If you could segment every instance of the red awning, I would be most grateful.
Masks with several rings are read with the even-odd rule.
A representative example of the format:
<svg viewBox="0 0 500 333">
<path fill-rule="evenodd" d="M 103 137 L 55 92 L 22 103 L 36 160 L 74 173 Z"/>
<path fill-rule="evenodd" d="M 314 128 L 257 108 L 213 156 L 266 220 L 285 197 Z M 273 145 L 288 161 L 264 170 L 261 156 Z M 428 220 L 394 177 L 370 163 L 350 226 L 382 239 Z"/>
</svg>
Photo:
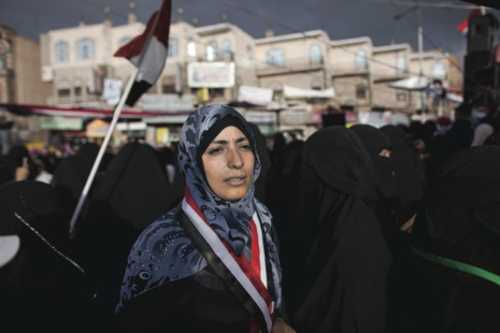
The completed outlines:
<svg viewBox="0 0 500 333">
<path fill-rule="evenodd" d="M 80 117 L 103 118 L 111 118 L 113 115 L 113 109 L 105 109 L 74 107 L 70 108 L 38 105 L 18 104 L 0 104 L 0 110 L 4 110 L 19 115 L 27 116 L 32 115 L 58 116 L 63 117 Z M 131 118 L 143 118 L 166 117 L 170 115 L 175 116 L 187 114 L 191 112 L 176 112 L 154 111 L 143 111 L 135 109 L 124 109 L 120 117 L 124 119 Z"/>
</svg>

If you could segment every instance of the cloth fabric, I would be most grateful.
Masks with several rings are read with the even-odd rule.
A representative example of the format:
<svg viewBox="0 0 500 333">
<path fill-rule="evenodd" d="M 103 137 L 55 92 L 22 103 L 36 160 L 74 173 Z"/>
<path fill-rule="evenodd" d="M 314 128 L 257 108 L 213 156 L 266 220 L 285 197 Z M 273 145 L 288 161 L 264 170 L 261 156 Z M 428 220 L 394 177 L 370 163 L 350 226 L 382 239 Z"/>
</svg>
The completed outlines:
<svg viewBox="0 0 500 333">
<path fill-rule="evenodd" d="M 295 297 L 293 324 L 299 332 L 384 332 L 386 311 L 386 283 L 391 257 L 381 232 L 379 224 L 371 208 L 366 204 L 375 198 L 374 171 L 369 157 L 358 137 L 351 130 L 335 126 L 320 130 L 311 136 L 305 143 L 301 175 L 302 203 L 298 217 L 302 222 L 299 227 L 303 236 L 297 244 L 305 255 L 297 258 L 295 272 L 302 271 L 301 280 L 297 279 L 295 288 L 299 292 Z"/>
<path fill-rule="evenodd" d="M 482 146 L 490 136 L 494 133 L 494 129 L 492 125 L 487 123 L 483 123 L 478 125 L 474 131 L 474 137 L 471 146 L 474 147 L 478 146 Z"/>
<path fill-rule="evenodd" d="M 498 260 L 500 253 L 499 239 L 500 195 L 499 188 L 500 147 L 483 146 L 474 148 L 458 153 L 445 164 L 431 185 L 425 199 L 425 208 L 419 212 L 415 224 L 412 242 L 415 248 L 424 252 L 480 267 L 496 274 L 500 274 L 500 266 Z M 495 312 L 496 304 L 500 295 L 498 286 L 480 278 L 434 263 L 410 252 L 400 263 L 401 284 L 396 294 L 400 295 L 394 319 L 393 332 L 415 332 L 432 331 L 461 333 L 472 332 L 497 331 L 499 327 Z"/>
<path fill-rule="evenodd" d="M 391 125 L 381 127 L 381 131 L 391 140 L 392 152 L 391 158 L 394 164 L 396 175 L 396 195 L 398 203 L 398 220 L 400 224 L 405 222 L 415 214 L 419 203 L 423 197 L 425 182 L 425 171 L 423 165 L 418 156 L 415 150 L 410 144 L 407 139 L 406 134 L 401 128 Z"/>
<path fill-rule="evenodd" d="M 69 246 L 66 237 L 68 230 L 64 220 L 68 218 L 60 208 L 60 197 L 51 186 L 38 182 L 27 181 L 6 184 L 0 188 L 0 238 L 6 235 L 17 235 L 21 241 L 17 255 L 6 265 L 0 268 L 0 284 L 2 288 L 0 300 L 0 310 L 2 314 L 2 330 L 14 332 L 31 332 L 34 324 L 40 331 L 61 332 L 71 331 L 78 332 L 88 332 L 99 328 L 109 332 L 109 323 L 92 301 L 93 289 L 87 278 L 83 269 L 68 256 Z"/>
<path fill-rule="evenodd" d="M 251 257 L 251 241 L 249 223 L 253 214 L 257 212 L 261 221 L 265 246 L 267 271 L 269 284 L 268 288 L 278 309 L 281 304 L 281 272 L 277 246 L 274 239 L 270 212 L 254 198 L 254 184 L 243 198 L 235 202 L 228 202 L 218 198 L 208 185 L 197 161 L 200 153 L 198 149 L 203 136 L 219 120 L 229 116 L 237 118 L 246 129 L 254 152 L 256 152 L 256 144 L 253 132 L 241 115 L 235 110 L 223 105 L 210 105 L 201 108 L 190 115 L 183 127 L 178 152 L 179 165 L 185 176 L 186 189 L 215 233 L 239 256 Z M 193 278 L 199 273 L 207 270 L 207 263 L 186 235 L 178 221 L 177 208 L 170 211 L 144 230 L 137 240 L 131 251 L 122 287 L 121 298 L 117 310 L 122 312 L 129 302 L 135 303 L 135 299 L 142 295 L 146 296 L 156 289 L 168 288 L 177 281 Z M 255 163 L 253 179 L 254 183 L 258 177 L 261 168 L 259 156 L 255 153 Z M 140 298 L 136 302 L 143 302 Z"/>
<path fill-rule="evenodd" d="M 367 151 L 375 171 L 375 178 L 377 193 L 377 198 L 374 204 L 375 213 L 381 225 L 383 234 L 387 242 L 391 243 L 399 231 L 399 227 L 397 222 L 396 187 L 396 172 L 394 163 L 392 157 L 380 156 L 383 149 L 392 150 L 392 146 L 390 140 L 385 136 L 381 130 L 369 125 L 356 125 L 350 128 L 360 139 Z"/>
<path fill-rule="evenodd" d="M 156 151 L 146 144 L 130 143 L 123 146 L 111 162 L 95 188 L 92 196 L 89 200 L 89 207 L 84 217 L 78 225 L 76 238 L 74 242 L 78 254 L 78 258 L 88 269 L 89 276 L 93 279 L 98 290 L 99 301 L 112 313 L 119 297 L 121 281 L 126 267 L 128 254 L 130 249 L 142 230 L 163 214 L 166 208 L 174 206 L 171 187 Z"/>
</svg>

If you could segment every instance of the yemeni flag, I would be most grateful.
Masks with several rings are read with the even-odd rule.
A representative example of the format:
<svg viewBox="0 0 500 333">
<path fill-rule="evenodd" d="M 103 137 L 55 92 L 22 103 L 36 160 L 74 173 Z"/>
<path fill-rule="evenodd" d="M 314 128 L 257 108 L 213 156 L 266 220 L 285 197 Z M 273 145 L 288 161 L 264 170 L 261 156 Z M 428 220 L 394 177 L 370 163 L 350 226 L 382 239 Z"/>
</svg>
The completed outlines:
<svg viewBox="0 0 500 333">
<path fill-rule="evenodd" d="M 154 13 L 149 20 L 144 32 L 120 48 L 114 55 L 116 57 L 122 57 L 127 59 L 138 68 L 138 74 L 125 103 L 129 106 L 133 106 L 146 91 L 157 82 L 165 66 L 168 53 L 168 46 L 171 18 L 172 0 L 163 0 L 160 10 Z"/>
<path fill-rule="evenodd" d="M 473 16 L 477 16 L 481 15 L 481 11 L 478 9 L 473 9 L 467 18 L 459 24 L 458 23 L 457 28 L 462 34 L 467 35 L 469 27 L 469 21 Z"/>
</svg>

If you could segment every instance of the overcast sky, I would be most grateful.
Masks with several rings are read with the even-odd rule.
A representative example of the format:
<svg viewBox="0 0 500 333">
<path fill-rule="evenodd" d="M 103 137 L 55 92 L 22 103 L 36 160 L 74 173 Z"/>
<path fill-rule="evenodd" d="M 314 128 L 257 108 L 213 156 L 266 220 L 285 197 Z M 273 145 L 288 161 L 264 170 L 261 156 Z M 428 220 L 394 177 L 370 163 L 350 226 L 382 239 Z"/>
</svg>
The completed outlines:
<svg viewBox="0 0 500 333">
<path fill-rule="evenodd" d="M 415 13 L 411 13 L 401 20 L 397 21 L 392 18 L 410 7 L 397 6 L 383 0 L 174 0 L 174 18 L 203 25 L 227 21 L 237 25 L 256 37 L 261 37 L 268 28 L 278 33 L 286 33 L 317 29 L 322 29 L 328 32 L 331 39 L 338 39 L 365 36 L 371 37 L 376 46 L 394 42 L 409 42 L 416 48 L 416 31 L 417 17 Z M 14 28 L 19 34 L 37 39 L 40 33 L 53 29 L 74 26 L 83 21 L 89 24 L 102 21 L 104 17 L 104 7 L 110 5 L 113 25 L 125 24 L 128 11 L 128 0 L 0 0 L 0 22 Z M 423 16 L 426 49 L 439 48 L 458 54 L 464 53 L 465 39 L 455 28 L 468 14 L 466 10 L 424 8 Z M 150 14 L 159 7 L 161 0 L 136 0 L 136 12 L 140 21 L 146 21 Z M 467 4 L 461 1 L 450 0 L 446 3 Z M 438 0 L 426 0 L 437 4 Z"/>
</svg>

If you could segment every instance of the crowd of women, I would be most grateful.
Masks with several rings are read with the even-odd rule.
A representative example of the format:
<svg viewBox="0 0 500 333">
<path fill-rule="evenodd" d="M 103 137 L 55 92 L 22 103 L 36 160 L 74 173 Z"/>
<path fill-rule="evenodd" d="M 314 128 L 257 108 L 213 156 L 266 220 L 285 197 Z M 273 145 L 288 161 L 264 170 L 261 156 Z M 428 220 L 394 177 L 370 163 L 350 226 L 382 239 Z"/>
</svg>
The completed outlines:
<svg viewBox="0 0 500 333">
<path fill-rule="evenodd" d="M 47 158 L 41 164 L 21 146 L 0 160 L 0 324 L 14 332 L 33 330 L 60 332 L 301 332 L 482 332 L 498 330 L 495 314 L 500 292 L 500 147 L 485 139 L 478 144 L 470 121 L 459 113 L 451 124 L 418 123 L 377 128 L 368 125 L 336 126 L 320 129 L 304 141 L 280 132 L 272 138 L 272 148 L 257 127 L 244 120 L 238 112 L 224 105 L 208 105 L 191 114 L 182 128 L 181 139 L 176 149 L 155 149 L 137 141 L 123 146 L 116 155 L 107 154 L 72 238 L 68 236 L 69 220 L 99 149 L 95 144 L 83 145 L 75 155 L 60 160 Z"/>
</svg>

